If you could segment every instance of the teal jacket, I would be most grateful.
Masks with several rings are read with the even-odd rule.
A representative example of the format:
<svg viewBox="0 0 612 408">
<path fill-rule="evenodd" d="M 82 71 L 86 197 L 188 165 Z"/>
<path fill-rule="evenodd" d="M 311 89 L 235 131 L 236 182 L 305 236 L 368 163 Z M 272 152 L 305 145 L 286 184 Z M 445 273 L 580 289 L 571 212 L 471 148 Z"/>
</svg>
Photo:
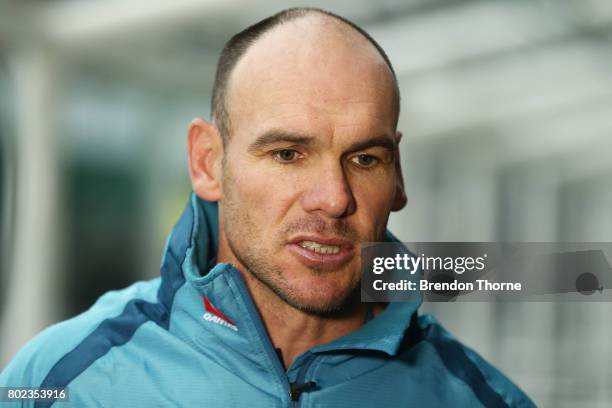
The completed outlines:
<svg viewBox="0 0 612 408">
<path fill-rule="evenodd" d="M 231 264 L 218 264 L 211 268 L 217 247 L 217 207 L 192 195 L 191 201 L 168 239 L 159 278 L 105 294 L 85 313 L 50 327 L 29 342 L 0 374 L 0 386 L 68 387 L 70 402 L 64 406 L 86 407 L 370 407 L 534 407 L 528 397 L 503 375 L 474 352 L 459 343 L 429 315 L 417 316 L 419 303 L 390 303 L 385 311 L 353 333 L 309 350 L 298 357 L 288 370 L 283 367 L 239 272 Z M 28 401 L 24 406 L 47 407 L 53 404 L 48 401 Z M 0 407 L 12 405 L 0 402 Z"/>
</svg>

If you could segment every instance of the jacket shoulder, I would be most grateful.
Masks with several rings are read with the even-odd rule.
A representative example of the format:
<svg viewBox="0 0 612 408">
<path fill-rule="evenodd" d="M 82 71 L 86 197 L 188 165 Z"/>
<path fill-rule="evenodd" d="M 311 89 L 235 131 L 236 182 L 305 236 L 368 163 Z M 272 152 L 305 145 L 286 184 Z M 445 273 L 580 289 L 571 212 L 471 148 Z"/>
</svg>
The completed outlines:
<svg viewBox="0 0 612 408">
<path fill-rule="evenodd" d="M 507 377 L 472 349 L 462 344 L 439 323 L 433 316 L 428 314 L 419 316 L 418 324 L 423 334 L 423 339 L 433 346 L 448 371 L 471 388 L 475 395 L 484 406 L 507 407 L 535 407 L 535 405 L 524 392 Z"/>
<path fill-rule="evenodd" d="M 107 292 L 103 295 L 86 311 L 72 318 L 48 327 L 28 342 L 13 358 L 0 374 L 0 386 L 39 387 L 53 368 L 107 320 L 119 316 L 131 301 L 140 299 L 150 302 L 156 302 L 157 294 L 161 279 L 157 278 L 149 281 L 137 282 L 124 289 Z"/>
</svg>

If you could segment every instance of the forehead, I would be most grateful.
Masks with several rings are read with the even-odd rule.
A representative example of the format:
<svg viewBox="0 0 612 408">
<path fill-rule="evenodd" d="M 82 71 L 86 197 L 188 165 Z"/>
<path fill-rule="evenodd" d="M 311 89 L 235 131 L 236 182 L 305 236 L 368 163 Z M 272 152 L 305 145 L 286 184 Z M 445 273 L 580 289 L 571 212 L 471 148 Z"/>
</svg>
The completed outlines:
<svg viewBox="0 0 612 408">
<path fill-rule="evenodd" d="M 283 24 L 263 35 L 245 54 L 237 64 L 231 76 L 227 97 L 233 136 L 254 135 L 269 128 L 285 128 L 289 130 L 306 131 L 318 134 L 362 132 L 376 134 L 393 132 L 396 111 L 393 76 L 385 62 L 373 45 L 351 27 L 327 17 L 309 16 Z"/>
</svg>

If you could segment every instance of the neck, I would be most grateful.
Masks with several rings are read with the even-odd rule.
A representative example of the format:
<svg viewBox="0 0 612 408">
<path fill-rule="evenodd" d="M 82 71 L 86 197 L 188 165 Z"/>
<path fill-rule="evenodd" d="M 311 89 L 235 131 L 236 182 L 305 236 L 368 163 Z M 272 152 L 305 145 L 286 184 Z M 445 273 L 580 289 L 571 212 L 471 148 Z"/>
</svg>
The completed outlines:
<svg viewBox="0 0 612 408">
<path fill-rule="evenodd" d="M 252 298 L 259 311 L 271 341 L 274 347 L 281 350 L 283 362 L 286 368 L 290 367 L 296 358 L 304 352 L 319 345 L 328 343 L 356 330 L 366 322 L 368 315 L 368 305 L 361 303 L 357 297 L 344 308 L 342 312 L 328 315 L 317 315 L 305 312 L 290 305 L 283 300 L 266 285 L 253 276 L 231 251 L 220 231 L 220 243 L 217 255 L 217 261 L 231 263 L 237 267 L 243 277 Z M 382 312 L 382 306 L 376 305 L 373 310 L 374 314 Z"/>
<path fill-rule="evenodd" d="M 337 315 L 324 316 L 311 314 L 300 310 L 288 304 L 276 295 L 273 291 L 248 272 L 241 271 L 250 293 L 260 313 L 274 347 L 281 350 L 283 363 L 287 369 L 300 354 L 312 348 L 332 341 L 358 329 L 367 321 L 368 309 L 366 304 L 355 302 L 347 306 L 346 310 Z"/>
</svg>

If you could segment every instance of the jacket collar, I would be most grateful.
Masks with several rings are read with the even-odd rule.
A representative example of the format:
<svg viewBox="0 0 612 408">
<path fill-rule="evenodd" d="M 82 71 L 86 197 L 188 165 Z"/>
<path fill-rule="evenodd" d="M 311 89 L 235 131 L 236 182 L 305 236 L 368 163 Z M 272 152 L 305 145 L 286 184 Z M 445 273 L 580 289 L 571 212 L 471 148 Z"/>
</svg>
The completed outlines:
<svg viewBox="0 0 612 408">
<path fill-rule="evenodd" d="M 199 293 L 214 297 L 216 302 L 227 307 L 231 307 L 232 302 L 252 303 L 244 282 L 239 272 L 230 264 L 218 264 L 213 267 L 218 243 L 218 212 L 216 204 L 202 200 L 192 193 L 189 204 L 169 237 L 162 263 L 162 288 L 176 288 L 185 282 L 195 288 Z M 417 301 L 389 303 L 384 311 L 359 329 L 332 342 L 311 349 L 313 353 L 337 350 L 359 349 L 376 350 L 392 355 L 397 354 L 406 336 L 422 300 L 420 296 Z M 227 292 L 219 289 L 220 285 L 212 283 L 221 276 L 230 285 L 241 288 L 240 293 L 249 299 L 228 299 Z M 392 234 L 387 233 L 387 240 L 398 242 Z M 172 268 L 167 267 L 167 262 L 179 264 Z M 171 310 L 171 305 L 166 306 Z"/>
</svg>

